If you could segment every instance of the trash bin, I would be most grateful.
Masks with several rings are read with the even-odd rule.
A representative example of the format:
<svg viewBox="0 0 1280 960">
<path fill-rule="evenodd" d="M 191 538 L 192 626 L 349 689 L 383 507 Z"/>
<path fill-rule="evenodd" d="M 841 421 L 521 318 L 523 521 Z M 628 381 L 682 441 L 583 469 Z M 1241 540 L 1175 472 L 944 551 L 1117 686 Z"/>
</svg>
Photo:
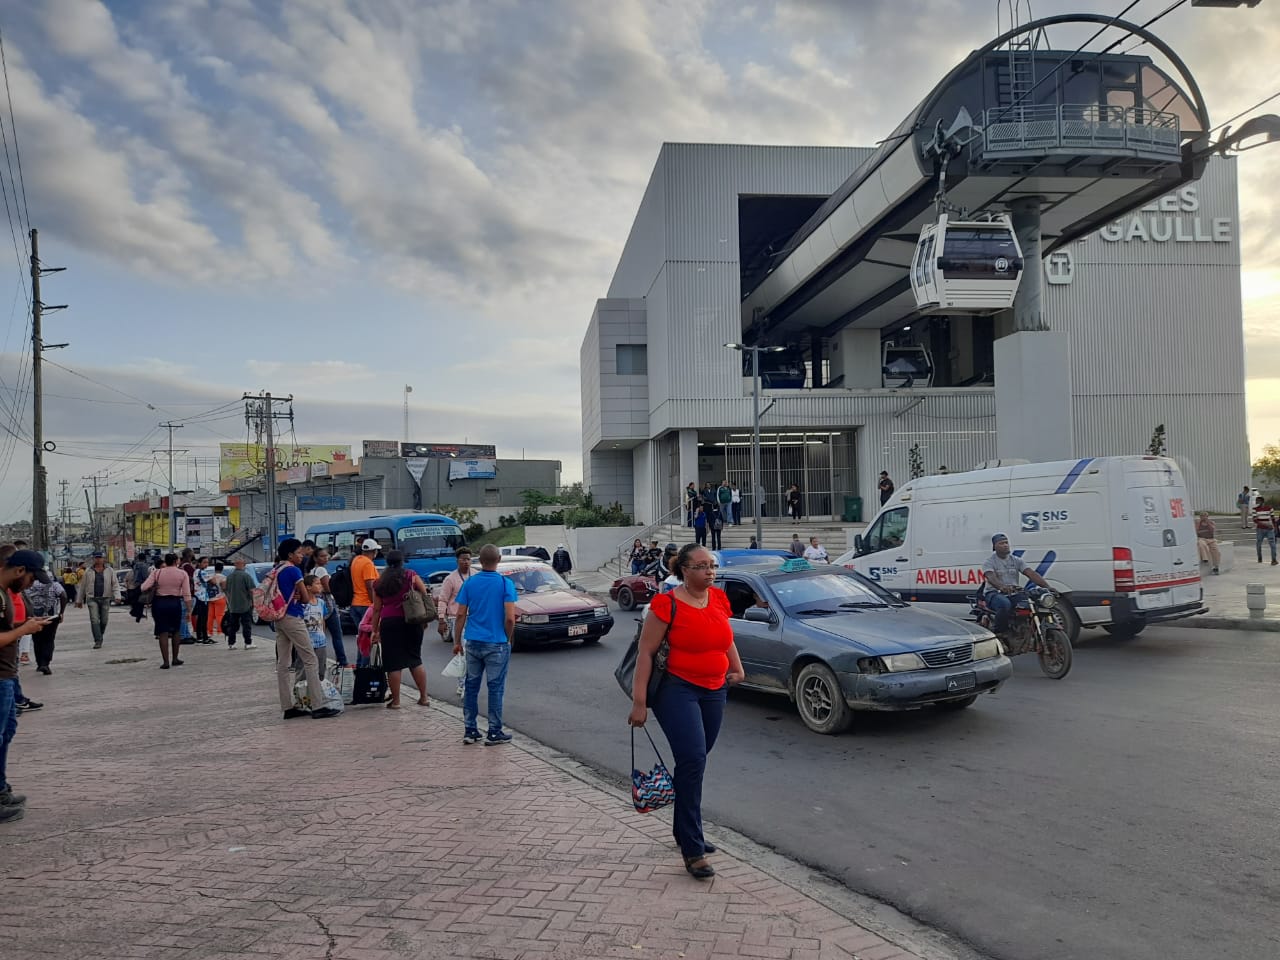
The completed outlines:
<svg viewBox="0 0 1280 960">
<path fill-rule="evenodd" d="M 862 522 L 863 499 L 858 496 L 845 496 L 842 521 L 848 523 L 855 523 Z"/>
</svg>

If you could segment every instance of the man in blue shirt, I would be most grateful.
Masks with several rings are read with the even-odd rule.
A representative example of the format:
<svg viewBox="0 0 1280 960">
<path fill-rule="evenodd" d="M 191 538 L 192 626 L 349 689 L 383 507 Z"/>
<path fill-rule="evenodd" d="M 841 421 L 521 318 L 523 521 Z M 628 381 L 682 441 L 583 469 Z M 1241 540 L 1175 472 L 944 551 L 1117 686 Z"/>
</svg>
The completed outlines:
<svg viewBox="0 0 1280 960">
<path fill-rule="evenodd" d="M 501 557 L 499 548 L 487 543 L 479 552 L 481 572 L 468 578 L 455 598 L 458 608 L 453 653 L 458 654 L 466 652 L 467 668 L 463 705 L 464 715 L 464 744 L 473 744 L 482 740 L 478 727 L 478 695 L 482 673 L 487 677 L 488 730 L 484 740 L 486 745 L 506 743 L 513 738 L 502 729 L 502 705 L 515 621 L 516 588 L 510 579 L 496 571 Z"/>
</svg>

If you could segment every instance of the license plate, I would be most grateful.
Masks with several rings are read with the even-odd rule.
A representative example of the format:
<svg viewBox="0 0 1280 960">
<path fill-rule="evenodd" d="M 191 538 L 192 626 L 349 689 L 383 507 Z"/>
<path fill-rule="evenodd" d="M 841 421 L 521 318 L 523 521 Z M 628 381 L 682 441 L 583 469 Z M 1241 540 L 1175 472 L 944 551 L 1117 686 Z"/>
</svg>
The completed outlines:
<svg viewBox="0 0 1280 960">
<path fill-rule="evenodd" d="M 1140 593 L 1138 597 L 1138 606 L 1142 609 L 1154 609 L 1167 607 L 1171 606 L 1173 602 L 1171 593 L 1168 589 L 1149 593 Z"/>
<path fill-rule="evenodd" d="M 580 625 L 572 625 L 568 627 L 568 635 L 573 636 L 586 635 L 589 631 L 589 626 L 585 624 Z"/>
<path fill-rule="evenodd" d="M 953 692 L 973 689 L 976 685 L 976 673 L 972 672 L 961 674 L 946 677 L 946 688 L 948 692 Z"/>
</svg>

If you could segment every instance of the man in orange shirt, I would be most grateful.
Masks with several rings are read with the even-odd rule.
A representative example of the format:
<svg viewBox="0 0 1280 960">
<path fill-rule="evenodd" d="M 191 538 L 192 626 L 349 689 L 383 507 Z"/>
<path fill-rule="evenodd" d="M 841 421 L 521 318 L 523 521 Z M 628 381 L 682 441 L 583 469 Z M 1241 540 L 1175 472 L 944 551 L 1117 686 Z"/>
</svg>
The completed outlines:
<svg viewBox="0 0 1280 960">
<path fill-rule="evenodd" d="M 361 544 L 361 554 L 353 558 L 351 565 L 351 573 L 353 592 L 353 600 L 350 608 L 351 616 L 358 629 L 366 611 L 373 605 L 373 590 L 378 578 L 378 572 L 373 558 L 380 552 L 380 544 L 375 539 L 367 538 Z"/>
</svg>

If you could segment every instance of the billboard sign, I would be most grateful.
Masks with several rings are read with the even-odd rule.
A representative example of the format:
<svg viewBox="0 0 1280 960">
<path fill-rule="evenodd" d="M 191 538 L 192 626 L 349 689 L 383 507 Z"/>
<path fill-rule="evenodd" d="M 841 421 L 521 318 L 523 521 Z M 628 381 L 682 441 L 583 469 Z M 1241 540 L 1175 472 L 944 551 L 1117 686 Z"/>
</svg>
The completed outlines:
<svg viewBox="0 0 1280 960">
<path fill-rule="evenodd" d="M 399 458 L 401 454 L 401 445 L 400 441 L 378 440 L 365 440 L 362 445 L 363 451 L 362 455 L 366 458 Z"/>
<path fill-rule="evenodd" d="M 452 481 L 456 479 L 493 479 L 497 476 L 496 461 L 491 459 L 452 460 L 449 464 L 448 480 Z"/>
<path fill-rule="evenodd" d="M 401 445 L 401 455 L 407 458 L 474 459 L 496 459 L 496 448 L 492 445 L 474 444 L 405 443 Z"/>
<path fill-rule="evenodd" d="M 220 443 L 220 480 L 245 480 L 259 477 L 265 472 L 266 452 L 264 445 L 253 443 Z M 277 444 L 275 448 L 276 470 L 287 470 L 298 467 L 308 467 L 313 464 L 351 463 L 351 445 L 307 445 Z"/>
</svg>

